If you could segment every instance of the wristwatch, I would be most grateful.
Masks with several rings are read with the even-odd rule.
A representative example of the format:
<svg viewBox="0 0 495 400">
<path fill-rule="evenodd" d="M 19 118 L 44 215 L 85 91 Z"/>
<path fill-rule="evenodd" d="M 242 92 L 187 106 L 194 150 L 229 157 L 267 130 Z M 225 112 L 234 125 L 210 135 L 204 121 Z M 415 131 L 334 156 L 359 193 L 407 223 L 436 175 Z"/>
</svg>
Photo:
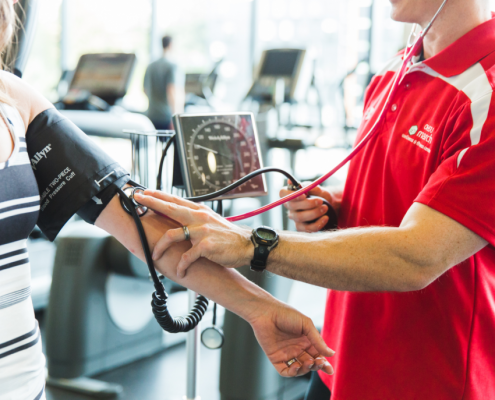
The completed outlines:
<svg viewBox="0 0 495 400">
<path fill-rule="evenodd" d="M 269 227 L 263 226 L 253 229 L 251 239 L 254 246 L 254 257 L 251 262 L 251 270 L 258 272 L 263 272 L 266 268 L 266 264 L 269 254 L 278 244 L 279 240 L 279 236 L 275 230 Z"/>
</svg>

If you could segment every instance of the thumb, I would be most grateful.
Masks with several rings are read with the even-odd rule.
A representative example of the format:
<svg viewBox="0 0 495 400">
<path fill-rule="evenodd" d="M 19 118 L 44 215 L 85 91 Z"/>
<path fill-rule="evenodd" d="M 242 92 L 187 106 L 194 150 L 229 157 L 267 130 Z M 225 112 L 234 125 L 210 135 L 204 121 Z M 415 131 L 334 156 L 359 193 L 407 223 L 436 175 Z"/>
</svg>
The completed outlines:
<svg viewBox="0 0 495 400">
<path fill-rule="evenodd" d="M 323 188 L 322 190 L 321 186 L 316 186 L 316 187 L 311 190 L 310 190 L 309 194 L 320 197 L 323 197 Z"/>
<path fill-rule="evenodd" d="M 329 348 L 314 325 L 312 321 L 308 318 L 304 324 L 304 333 L 308 338 L 311 343 L 321 355 L 328 357 L 332 357 L 335 355 L 335 351 Z"/>
</svg>

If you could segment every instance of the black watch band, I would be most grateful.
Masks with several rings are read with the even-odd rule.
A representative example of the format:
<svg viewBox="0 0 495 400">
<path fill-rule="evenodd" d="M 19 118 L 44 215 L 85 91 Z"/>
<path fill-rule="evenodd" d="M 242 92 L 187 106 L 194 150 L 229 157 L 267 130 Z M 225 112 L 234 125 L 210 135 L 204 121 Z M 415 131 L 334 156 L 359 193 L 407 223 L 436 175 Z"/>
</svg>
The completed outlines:
<svg viewBox="0 0 495 400">
<path fill-rule="evenodd" d="M 268 247 L 266 246 L 257 246 L 254 250 L 254 257 L 251 261 L 251 270 L 258 272 L 262 272 L 266 269 L 266 265 L 267 261 L 270 251 Z"/>
<path fill-rule="evenodd" d="M 258 272 L 263 272 L 266 268 L 267 264 L 267 260 L 270 253 L 278 244 L 278 235 L 274 229 L 267 227 L 263 226 L 253 230 L 251 240 L 254 246 L 254 256 L 250 264 L 252 270 Z"/>
</svg>

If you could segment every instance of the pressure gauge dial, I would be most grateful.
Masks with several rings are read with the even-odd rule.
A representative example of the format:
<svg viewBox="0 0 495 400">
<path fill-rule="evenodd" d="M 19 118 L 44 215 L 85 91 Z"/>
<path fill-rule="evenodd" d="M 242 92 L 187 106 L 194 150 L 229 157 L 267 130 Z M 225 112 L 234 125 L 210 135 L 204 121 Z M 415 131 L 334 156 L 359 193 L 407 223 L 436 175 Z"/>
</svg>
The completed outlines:
<svg viewBox="0 0 495 400">
<path fill-rule="evenodd" d="M 222 115 L 215 114 L 201 115 L 184 115 L 176 116 L 174 122 L 177 130 L 182 173 L 189 197 L 207 194 L 217 191 L 235 182 L 251 172 L 261 168 L 261 162 L 254 123 L 250 113 Z M 251 180 L 221 198 L 228 198 L 265 195 L 266 191 L 264 178 L 260 176 Z"/>
<path fill-rule="evenodd" d="M 191 138 L 188 147 L 188 158 L 194 175 L 201 180 L 202 184 L 216 191 L 234 182 L 235 178 L 242 177 L 251 172 L 255 169 L 255 153 L 252 140 L 247 139 L 243 133 L 234 126 L 226 122 L 220 121 L 207 121 L 196 130 Z"/>
</svg>

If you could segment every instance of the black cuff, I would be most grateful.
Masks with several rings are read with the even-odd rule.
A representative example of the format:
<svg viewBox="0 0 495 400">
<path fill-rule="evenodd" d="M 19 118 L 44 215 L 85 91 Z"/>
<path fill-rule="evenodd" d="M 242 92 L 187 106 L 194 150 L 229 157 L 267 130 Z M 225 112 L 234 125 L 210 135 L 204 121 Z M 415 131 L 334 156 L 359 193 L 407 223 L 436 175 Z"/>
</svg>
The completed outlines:
<svg viewBox="0 0 495 400">
<path fill-rule="evenodd" d="M 96 195 L 77 212 L 77 215 L 82 218 L 86 222 L 94 225 L 95 221 L 117 193 L 119 188 L 121 190 L 130 179 L 129 175 L 125 175 L 114 182 L 100 193 Z"/>
</svg>

